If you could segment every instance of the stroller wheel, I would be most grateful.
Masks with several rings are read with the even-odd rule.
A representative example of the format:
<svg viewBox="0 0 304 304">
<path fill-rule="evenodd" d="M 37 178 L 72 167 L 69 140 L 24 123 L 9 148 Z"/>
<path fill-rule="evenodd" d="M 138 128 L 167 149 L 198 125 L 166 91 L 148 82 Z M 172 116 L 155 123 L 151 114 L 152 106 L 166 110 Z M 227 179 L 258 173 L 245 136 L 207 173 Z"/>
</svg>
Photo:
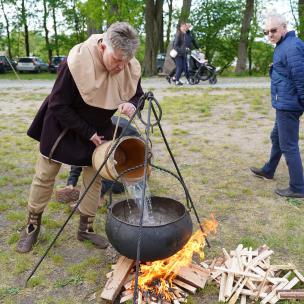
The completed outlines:
<svg viewBox="0 0 304 304">
<path fill-rule="evenodd" d="M 216 84 L 217 83 L 217 79 L 216 75 L 213 76 L 209 78 L 209 83 L 212 84 Z"/>
<path fill-rule="evenodd" d="M 189 79 L 189 83 L 192 85 L 198 84 L 199 83 L 199 79 L 198 78 L 194 76 L 190 76 Z"/>
</svg>

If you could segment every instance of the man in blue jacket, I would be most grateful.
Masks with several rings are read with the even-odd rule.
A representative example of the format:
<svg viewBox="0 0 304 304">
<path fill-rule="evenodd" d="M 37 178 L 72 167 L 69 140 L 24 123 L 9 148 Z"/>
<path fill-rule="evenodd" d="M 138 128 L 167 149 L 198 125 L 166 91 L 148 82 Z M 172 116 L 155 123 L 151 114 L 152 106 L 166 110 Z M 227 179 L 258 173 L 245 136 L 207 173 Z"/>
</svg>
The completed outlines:
<svg viewBox="0 0 304 304">
<path fill-rule="evenodd" d="M 303 41 L 296 37 L 294 31 L 288 31 L 286 19 L 281 15 L 275 13 L 268 16 L 265 25 L 264 33 L 272 44 L 276 44 L 273 57 L 273 64 L 270 71 L 271 83 L 271 93 L 272 105 L 276 112 L 276 117 L 274 127 L 271 134 L 272 147 L 269 161 L 261 168 L 252 167 L 251 170 L 256 176 L 266 179 L 272 180 L 281 157 L 284 153 L 289 172 L 289 187 L 285 189 L 277 189 L 275 192 L 279 195 L 285 197 L 304 198 L 304 187 L 303 168 L 299 148 L 299 120 L 304 110 L 304 45 Z"/>
</svg>

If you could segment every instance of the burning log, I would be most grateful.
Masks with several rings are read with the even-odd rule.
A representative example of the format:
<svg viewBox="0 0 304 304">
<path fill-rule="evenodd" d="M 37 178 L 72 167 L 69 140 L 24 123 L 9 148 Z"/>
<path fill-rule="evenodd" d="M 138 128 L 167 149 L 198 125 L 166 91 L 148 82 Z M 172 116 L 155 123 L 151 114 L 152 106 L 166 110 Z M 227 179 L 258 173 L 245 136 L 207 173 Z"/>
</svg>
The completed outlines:
<svg viewBox="0 0 304 304">
<path fill-rule="evenodd" d="M 204 255 L 203 249 L 205 244 L 205 238 L 207 233 L 216 231 L 217 223 L 213 217 L 211 221 L 207 221 L 207 226 L 193 234 L 188 243 L 178 252 L 172 256 L 166 259 L 152 262 L 141 263 L 138 279 L 138 292 L 137 303 L 176 304 L 187 302 L 188 293 L 195 294 L 197 288 L 204 288 L 208 279 L 210 278 L 210 271 L 207 264 L 203 267 L 192 262 L 193 252 L 198 253 L 202 258 Z M 130 260 L 125 257 L 120 257 L 116 265 L 112 266 L 113 271 L 107 274 L 108 280 L 101 294 L 101 298 L 113 302 L 123 286 L 125 290 L 121 294 L 120 304 L 132 299 L 134 292 L 134 261 Z M 224 260 L 221 257 L 221 262 L 216 265 L 221 265 Z"/>
</svg>

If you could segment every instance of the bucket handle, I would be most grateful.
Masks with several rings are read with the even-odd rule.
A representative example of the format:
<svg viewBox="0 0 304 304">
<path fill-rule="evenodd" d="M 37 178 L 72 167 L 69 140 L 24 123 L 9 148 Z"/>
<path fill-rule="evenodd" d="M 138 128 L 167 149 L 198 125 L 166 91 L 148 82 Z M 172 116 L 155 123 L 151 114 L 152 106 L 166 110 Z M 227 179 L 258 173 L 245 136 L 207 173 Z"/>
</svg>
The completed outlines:
<svg viewBox="0 0 304 304">
<path fill-rule="evenodd" d="M 115 141 L 115 140 L 117 133 L 118 128 L 120 119 L 121 117 L 121 111 L 119 111 L 118 116 L 118 117 L 115 128 L 113 137 L 113 141 Z"/>
<path fill-rule="evenodd" d="M 121 111 L 118 111 L 118 116 L 115 128 L 113 137 L 112 142 L 112 143 L 109 147 L 108 152 L 111 151 L 115 142 L 116 137 L 118 129 L 119 123 L 121 116 Z M 113 159 L 114 161 L 114 157 L 113 155 Z"/>
</svg>

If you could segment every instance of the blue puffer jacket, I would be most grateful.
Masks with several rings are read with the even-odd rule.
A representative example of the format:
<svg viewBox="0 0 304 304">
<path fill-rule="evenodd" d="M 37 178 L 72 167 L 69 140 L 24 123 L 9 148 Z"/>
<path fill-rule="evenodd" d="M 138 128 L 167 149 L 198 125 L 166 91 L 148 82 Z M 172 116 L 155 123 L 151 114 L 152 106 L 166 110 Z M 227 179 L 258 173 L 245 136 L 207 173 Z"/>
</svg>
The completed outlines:
<svg viewBox="0 0 304 304">
<path fill-rule="evenodd" d="M 278 42 L 275 48 L 273 58 L 273 64 L 270 71 L 271 83 L 271 89 L 272 105 L 275 109 L 293 111 L 304 111 L 304 45 L 303 41 L 296 37 L 294 31 L 290 31 Z"/>
</svg>

